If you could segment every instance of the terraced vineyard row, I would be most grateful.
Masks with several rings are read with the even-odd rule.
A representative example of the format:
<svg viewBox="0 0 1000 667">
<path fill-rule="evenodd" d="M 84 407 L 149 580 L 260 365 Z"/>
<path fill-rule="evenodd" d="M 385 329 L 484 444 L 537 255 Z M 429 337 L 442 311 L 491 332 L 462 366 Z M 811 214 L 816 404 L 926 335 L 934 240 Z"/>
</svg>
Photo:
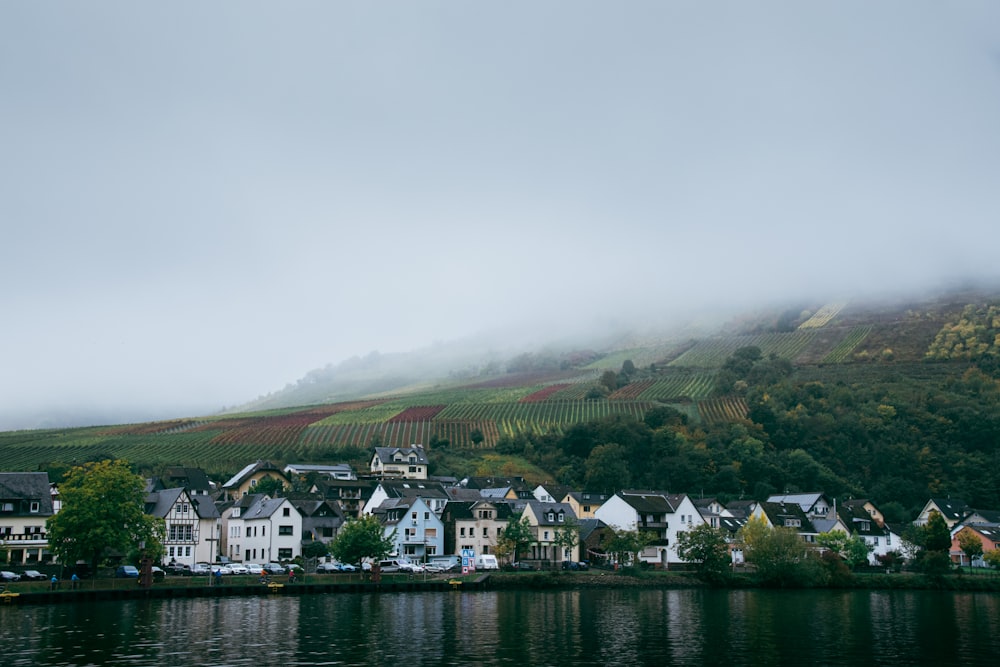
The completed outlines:
<svg viewBox="0 0 1000 667">
<path fill-rule="evenodd" d="M 823 363 L 842 363 L 848 361 L 854 351 L 872 331 L 872 325 L 854 327 L 846 337 L 823 358 Z"/>
<path fill-rule="evenodd" d="M 608 401 L 594 400 L 572 401 L 550 401 L 531 403 L 460 405 L 449 406 L 439 413 L 438 419 L 461 420 L 517 420 L 547 424 L 558 423 L 575 423 L 599 419 L 615 414 L 629 414 L 641 420 L 644 412 L 652 407 L 653 403 L 638 401 Z"/>
<path fill-rule="evenodd" d="M 696 400 L 708 397 L 714 388 L 715 372 L 701 372 L 697 373 L 683 372 L 676 372 L 659 379 L 639 394 L 638 399 L 646 400 L 674 401 L 684 399 Z"/>
<path fill-rule="evenodd" d="M 699 403 L 698 408 L 702 421 L 706 424 L 737 421 L 746 418 L 749 411 L 746 401 L 741 397 L 722 397 L 724 398 L 709 399 Z"/>
<path fill-rule="evenodd" d="M 701 368 L 719 368 L 733 352 L 742 347 L 757 346 L 765 357 L 774 354 L 781 358 L 794 360 L 810 345 L 816 334 L 816 330 L 798 330 L 793 332 L 764 334 L 749 336 L 738 336 L 700 341 L 689 350 L 672 362 L 670 366 Z"/>
</svg>

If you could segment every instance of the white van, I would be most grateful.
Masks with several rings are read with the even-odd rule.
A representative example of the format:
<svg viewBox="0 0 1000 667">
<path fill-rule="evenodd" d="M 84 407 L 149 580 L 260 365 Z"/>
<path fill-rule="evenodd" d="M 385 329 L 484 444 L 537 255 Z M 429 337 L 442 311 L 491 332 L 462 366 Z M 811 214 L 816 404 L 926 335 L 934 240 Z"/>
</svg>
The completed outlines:
<svg viewBox="0 0 1000 667">
<path fill-rule="evenodd" d="M 475 562 L 475 568 L 478 570 L 499 570 L 499 565 L 496 556 L 491 554 L 484 554 L 476 557 Z"/>
</svg>

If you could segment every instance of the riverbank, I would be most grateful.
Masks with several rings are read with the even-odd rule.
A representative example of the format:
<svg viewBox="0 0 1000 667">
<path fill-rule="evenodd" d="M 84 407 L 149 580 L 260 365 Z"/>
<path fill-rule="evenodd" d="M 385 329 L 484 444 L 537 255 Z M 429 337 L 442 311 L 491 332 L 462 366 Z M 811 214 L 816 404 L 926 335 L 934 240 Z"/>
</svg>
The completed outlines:
<svg viewBox="0 0 1000 667">
<path fill-rule="evenodd" d="M 147 589 L 119 580 L 91 580 L 74 590 L 51 590 L 46 583 L 7 586 L 0 596 L 0 604 L 42 604 L 151 599 L 368 593 L 387 593 L 502 590 L 566 590 L 590 588 L 674 589 L 717 588 L 724 589 L 775 588 L 761 585 L 749 575 L 737 575 L 716 584 L 707 584 L 691 572 L 624 572 L 602 571 L 576 572 L 545 571 L 541 572 L 497 572 L 473 576 L 385 577 L 381 583 L 375 584 L 362 578 L 340 579 L 315 575 L 297 583 L 264 585 L 254 581 L 203 583 L 198 579 L 170 578 Z M 834 585 L 820 586 L 815 589 L 868 590 L 937 590 L 971 592 L 1000 592 L 1000 576 L 973 576 L 954 574 L 934 577 L 910 573 L 852 575 Z M 808 588 L 788 586 L 790 590 Z"/>
</svg>

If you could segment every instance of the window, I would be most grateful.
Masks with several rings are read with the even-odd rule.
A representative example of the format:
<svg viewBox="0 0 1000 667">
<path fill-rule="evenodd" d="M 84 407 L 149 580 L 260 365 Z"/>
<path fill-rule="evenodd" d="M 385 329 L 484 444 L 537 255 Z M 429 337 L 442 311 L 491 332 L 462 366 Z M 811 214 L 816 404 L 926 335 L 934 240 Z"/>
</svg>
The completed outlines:
<svg viewBox="0 0 1000 667">
<path fill-rule="evenodd" d="M 190 557 L 191 555 L 191 547 L 187 545 L 184 549 L 185 553 L 185 557 Z M 179 546 L 178 548 L 178 552 L 180 550 Z"/>
<path fill-rule="evenodd" d="M 292 558 L 292 554 L 293 550 L 290 548 L 278 548 L 278 556 L 279 560 L 289 560 Z"/>
<path fill-rule="evenodd" d="M 289 525 L 280 525 L 278 533 L 280 535 L 293 535 L 293 526 Z"/>
<path fill-rule="evenodd" d="M 416 554 L 416 549 L 415 545 L 406 545 L 404 548 L 404 554 L 408 556 L 412 556 Z"/>
<path fill-rule="evenodd" d="M 428 512 L 424 512 L 424 519 L 425 521 L 429 520 L 429 517 L 430 513 Z"/>
<path fill-rule="evenodd" d="M 588 505 L 584 505 L 583 508 L 583 512 L 588 513 L 592 512 L 591 511 L 591 507 Z"/>
<path fill-rule="evenodd" d="M 11 535 L 13 530 L 12 527 L 8 526 L 2 526 L 4 527 L 0 527 L 0 535 Z"/>
<path fill-rule="evenodd" d="M 250 482 L 250 486 L 251 488 L 256 486 L 258 480 L 256 479 L 251 479 Z"/>
<path fill-rule="evenodd" d="M 461 537 L 465 537 L 466 535 L 466 529 L 465 527 L 461 527 L 460 530 L 460 535 Z"/>
<path fill-rule="evenodd" d="M 553 522 L 554 520 L 554 513 L 550 512 L 547 515 L 547 519 L 549 522 Z"/>
<path fill-rule="evenodd" d="M 5 502 L 0 505 L 0 511 L 7 512 L 14 512 L 14 507 L 13 503 Z"/>
<path fill-rule="evenodd" d="M 168 554 L 171 559 L 173 559 L 175 555 L 174 548 L 175 547 L 169 547 L 168 550 Z"/>
<path fill-rule="evenodd" d="M 284 508 L 283 509 L 283 516 L 286 517 L 290 516 L 290 508 L 286 507 Z"/>
<path fill-rule="evenodd" d="M 436 546 L 432 545 L 428 545 L 426 548 L 426 552 L 427 556 L 432 556 L 436 555 Z"/>
<path fill-rule="evenodd" d="M 176 512 L 180 514 L 184 514 L 188 513 L 189 508 L 187 503 L 179 503 L 176 507 Z"/>
<path fill-rule="evenodd" d="M 38 513 L 40 509 L 40 505 L 38 501 L 32 501 L 30 504 L 30 512 L 33 513 Z"/>
<path fill-rule="evenodd" d="M 418 471 L 418 467 L 416 466 L 409 466 L 409 467 L 408 471 L 411 473 L 417 473 Z"/>
<path fill-rule="evenodd" d="M 543 539 L 547 541 L 548 539 L 549 541 L 549 531 L 544 531 L 544 537 Z"/>
<path fill-rule="evenodd" d="M 558 516 L 558 522 L 563 523 L 564 521 L 564 515 L 561 511 Z"/>
<path fill-rule="evenodd" d="M 322 537 L 329 538 L 333 537 L 333 528 L 327 526 L 320 529 Z"/>
<path fill-rule="evenodd" d="M 482 532 L 482 536 L 485 537 L 483 538 L 488 537 L 488 527 L 483 527 Z"/>
<path fill-rule="evenodd" d="M 266 536 L 266 526 L 262 526 L 261 529 L 261 536 Z"/>
</svg>

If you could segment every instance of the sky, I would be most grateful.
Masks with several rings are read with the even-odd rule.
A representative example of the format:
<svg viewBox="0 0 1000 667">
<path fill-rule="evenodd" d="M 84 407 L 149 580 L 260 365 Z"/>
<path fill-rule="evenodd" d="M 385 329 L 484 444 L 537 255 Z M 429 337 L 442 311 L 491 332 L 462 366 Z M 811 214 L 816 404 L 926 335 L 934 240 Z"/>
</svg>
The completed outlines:
<svg viewBox="0 0 1000 667">
<path fill-rule="evenodd" d="M 0 428 L 23 428 L 30 416 L 74 409 L 166 417 L 208 413 L 279 389 L 315 368 L 373 351 L 396 353 L 493 330 L 579 331 L 612 319 L 678 317 L 688 309 L 747 307 L 764 300 L 921 289 L 952 281 L 997 278 L 1000 204 L 1000 4 L 992 0 L 843 2 L 529 1 L 118 2 L 53 0 L 0 3 Z"/>
</svg>

